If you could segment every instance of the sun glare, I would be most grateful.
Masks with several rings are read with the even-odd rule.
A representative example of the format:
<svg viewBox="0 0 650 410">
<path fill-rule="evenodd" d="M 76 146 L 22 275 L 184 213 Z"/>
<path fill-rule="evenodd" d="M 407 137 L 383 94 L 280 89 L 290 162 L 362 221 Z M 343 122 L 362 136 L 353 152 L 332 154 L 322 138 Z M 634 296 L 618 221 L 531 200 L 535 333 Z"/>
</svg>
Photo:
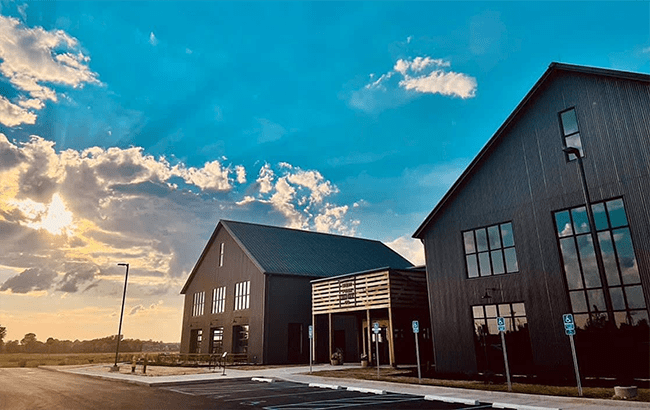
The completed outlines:
<svg viewBox="0 0 650 410">
<path fill-rule="evenodd" d="M 55 193 L 50 204 L 46 205 L 29 200 L 14 204 L 31 220 L 26 222 L 25 225 L 33 229 L 44 229 L 54 235 L 59 235 L 65 233 L 70 234 L 73 226 L 73 214 L 66 208 L 65 204 L 59 194 Z"/>
</svg>

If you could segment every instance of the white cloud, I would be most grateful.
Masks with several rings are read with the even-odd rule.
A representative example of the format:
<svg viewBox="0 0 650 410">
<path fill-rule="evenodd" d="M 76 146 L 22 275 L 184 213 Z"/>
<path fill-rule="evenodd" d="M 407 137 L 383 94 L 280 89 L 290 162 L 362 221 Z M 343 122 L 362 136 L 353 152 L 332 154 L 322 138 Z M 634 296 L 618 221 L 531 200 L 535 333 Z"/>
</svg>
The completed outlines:
<svg viewBox="0 0 650 410">
<path fill-rule="evenodd" d="M 304 170 L 287 163 L 260 166 L 257 179 L 246 185 L 246 168 L 213 160 L 202 167 L 187 167 L 182 162 L 173 166 L 164 158 L 153 158 L 138 147 L 125 149 L 93 147 L 80 151 L 70 149 L 57 153 L 53 142 L 34 136 L 26 143 L 13 143 L 0 133 L 0 243 L 4 244 L 0 265 L 22 272 L 32 269 L 49 269 L 48 284 L 30 290 L 14 279 L 16 289 L 27 292 L 47 290 L 47 285 L 55 292 L 106 294 L 113 291 L 123 276 L 113 273 L 115 261 L 132 261 L 134 297 L 177 292 L 195 261 L 197 249 L 202 247 L 218 219 L 250 219 L 284 226 L 322 231 L 353 234 L 358 223 L 347 216 L 348 205 L 333 204 L 332 197 L 339 189 L 315 170 Z M 30 273 L 22 277 L 38 279 L 42 276 Z M 185 183 L 172 181 L 173 177 L 183 179 Z M 4 290 L 14 289 L 11 281 Z"/>
<path fill-rule="evenodd" d="M 36 120 L 36 115 L 18 105 L 13 104 L 3 96 L 0 96 L 0 123 L 6 126 L 11 127 L 17 126 L 21 124 L 34 124 Z"/>
<path fill-rule="evenodd" d="M 398 59 L 394 65 L 392 70 L 380 76 L 375 80 L 367 84 L 362 88 L 351 93 L 348 102 L 353 107 L 368 112 L 376 112 L 402 105 L 414 99 L 423 94 L 437 94 L 462 98 L 470 98 L 475 96 L 477 85 L 476 79 L 466 74 L 449 71 L 451 65 L 449 61 L 418 56 L 412 59 Z M 375 77 L 373 73 L 371 80 Z"/>
<path fill-rule="evenodd" d="M 476 90 L 476 80 L 462 73 L 435 71 L 426 76 L 413 78 L 408 77 L 401 81 L 399 85 L 408 90 L 414 90 L 421 93 L 441 94 L 447 96 L 457 96 L 464 99 L 474 97 Z"/>
<path fill-rule="evenodd" d="M 386 245 L 404 257 L 412 263 L 417 266 L 425 264 L 424 249 L 422 244 L 420 241 L 407 236 L 401 236 L 390 242 L 386 242 Z"/>
<path fill-rule="evenodd" d="M 149 42 L 152 46 L 156 46 L 158 44 L 158 40 L 153 32 L 151 32 L 149 36 Z"/>
<path fill-rule="evenodd" d="M 15 18 L 0 16 L 0 61 L 0 72 L 22 94 L 17 97 L 23 107 L 35 110 L 42 108 L 45 101 L 57 101 L 58 97 L 55 91 L 44 84 L 58 84 L 71 87 L 80 87 L 87 83 L 99 84 L 96 74 L 88 68 L 89 58 L 80 51 L 78 41 L 61 30 L 47 31 L 40 27 L 27 28 Z M 36 116 L 31 112 L 11 110 L 5 98 L 0 104 L 0 119 L 4 125 L 13 126 L 24 123 L 33 124 Z M 5 118 L 13 113 L 16 117 L 12 120 Z M 31 99 L 25 99 L 27 94 Z"/>
<path fill-rule="evenodd" d="M 337 206 L 324 200 L 339 192 L 337 187 L 329 181 L 325 179 L 321 173 L 315 170 L 303 170 L 283 161 L 277 165 L 277 170 L 272 169 L 271 164 L 264 164 L 260 170 L 255 185 L 257 195 L 248 195 L 236 204 L 242 206 L 254 203 L 270 205 L 274 211 L 279 213 L 284 217 L 286 226 L 302 229 L 313 229 L 324 232 L 332 232 L 353 235 L 358 222 L 347 217 L 348 205 Z"/>
<path fill-rule="evenodd" d="M 244 167 L 240 165 L 239 165 L 235 167 L 236 177 L 236 179 L 239 184 L 243 184 L 246 183 L 246 171 Z"/>
</svg>

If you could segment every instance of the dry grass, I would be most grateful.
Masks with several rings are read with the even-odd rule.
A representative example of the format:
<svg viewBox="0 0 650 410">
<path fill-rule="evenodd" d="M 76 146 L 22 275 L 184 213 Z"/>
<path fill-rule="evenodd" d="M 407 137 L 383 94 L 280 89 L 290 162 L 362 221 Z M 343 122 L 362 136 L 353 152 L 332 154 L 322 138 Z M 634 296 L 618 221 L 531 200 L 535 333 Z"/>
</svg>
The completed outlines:
<svg viewBox="0 0 650 410">
<path fill-rule="evenodd" d="M 4 353 L 0 355 L 0 368 L 19 367 L 36 367 L 44 365 L 77 365 L 107 363 L 114 363 L 115 357 L 115 353 L 63 353 L 59 354 L 33 353 Z M 120 353 L 117 361 L 130 361 L 133 355 L 141 355 L 140 351 L 135 353 Z"/>
<path fill-rule="evenodd" d="M 405 369 L 380 369 L 380 375 L 378 379 L 376 368 L 355 368 L 351 369 L 317 371 L 312 374 L 319 376 L 341 378 L 350 378 L 402 383 L 418 384 L 418 378 L 412 375 L 412 371 Z M 491 391 L 507 391 L 507 383 L 502 383 L 487 384 L 482 381 L 437 379 L 433 378 L 422 378 L 422 384 L 438 386 Z M 578 397 L 577 387 L 540 385 L 519 383 L 513 383 L 513 392 L 529 394 Z M 614 392 L 614 388 L 592 387 L 583 387 L 583 396 L 589 398 L 612 399 Z M 638 389 L 638 396 L 633 401 L 650 402 L 650 389 Z"/>
</svg>

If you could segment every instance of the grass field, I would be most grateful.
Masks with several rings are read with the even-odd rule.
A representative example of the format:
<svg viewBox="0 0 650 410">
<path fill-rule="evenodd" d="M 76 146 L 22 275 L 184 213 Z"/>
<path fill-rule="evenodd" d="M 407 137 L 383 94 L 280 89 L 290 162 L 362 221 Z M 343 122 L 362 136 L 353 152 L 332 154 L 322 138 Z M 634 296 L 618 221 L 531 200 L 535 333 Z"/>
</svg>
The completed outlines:
<svg viewBox="0 0 650 410">
<path fill-rule="evenodd" d="M 99 363 L 113 363 L 115 359 L 115 353 L 78 353 L 74 354 L 70 353 L 55 354 L 27 353 L 5 353 L 0 355 L 0 368 L 19 367 L 37 367 L 40 365 L 77 365 Z M 118 361 L 130 361 L 133 355 L 139 355 L 142 353 L 120 353 Z"/>
<path fill-rule="evenodd" d="M 381 369 L 379 379 L 375 368 L 355 368 L 351 369 L 313 372 L 314 375 L 327 377 L 350 378 L 417 384 L 419 379 L 410 370 L 398 369 Z M 507 385 L 503 383 L 486 384 L 480 381 L 422 378 L 422 384 L 450 387 L 492 391 L 507 391 Z M 577 387 L 539 385 L 535 384 L 513 383 L 513 392 L 518 393 L 561 396 L 578 397 Z M 596 387 L 583 387 L 583 396 L 589 398 L 612 399 L 614 392 L 614 388 Z M 650 402 L 650 389 L 640 388 L 637 396 L 633 401 Z"/>
</svg>

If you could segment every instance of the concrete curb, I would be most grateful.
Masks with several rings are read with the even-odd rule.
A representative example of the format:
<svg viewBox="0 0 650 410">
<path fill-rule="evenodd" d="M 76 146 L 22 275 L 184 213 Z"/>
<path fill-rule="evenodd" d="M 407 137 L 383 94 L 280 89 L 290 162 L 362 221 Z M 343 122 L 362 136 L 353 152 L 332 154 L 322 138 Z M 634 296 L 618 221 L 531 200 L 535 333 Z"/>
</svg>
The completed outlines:
<svg viewBox="0 0 650 410">
<path fill-rule="evenodd" d="M 308 386 L 309 387 L 325 388 L 330 389 L 337 390 L 341 388 L 341 386 L 335 385 L 324 384 L 318 383 L 309 383 Z"/>
<path fill-rule="evenodd" d="M 493 403 L 492 406 L 494 408 L 504 409 L 527 410 L 562 410 L 559 408 L 544 407 L 525 405 L 521 405 L 505 403 Z"/>
<path fill-rule="evenodd" d="M 386 393 L 386 391 L 378 389 L 367 388 L 357 387 L 347 387 L 346 391 L 354 391 L 364 393 L 370 393 L 375 394 L 382 395 Z"/>
<path fill-rule="evenodd" d="M 439 401 L 449 403 L 458 403 L 468 405 L 478 405 L 481 403 L 477 400 L 471 399 L 466 399 L 447 396 L 433 395 L 425 395 L 423 400 L 434 401 Z"/>
<path fill-rule="evenodd" d="M 271 378 L 257 377 L 252 377 L 251 380 L 254 381 L 260 382 L 273 383 L 274 381 L 275 380 Z"/>
</svg>

